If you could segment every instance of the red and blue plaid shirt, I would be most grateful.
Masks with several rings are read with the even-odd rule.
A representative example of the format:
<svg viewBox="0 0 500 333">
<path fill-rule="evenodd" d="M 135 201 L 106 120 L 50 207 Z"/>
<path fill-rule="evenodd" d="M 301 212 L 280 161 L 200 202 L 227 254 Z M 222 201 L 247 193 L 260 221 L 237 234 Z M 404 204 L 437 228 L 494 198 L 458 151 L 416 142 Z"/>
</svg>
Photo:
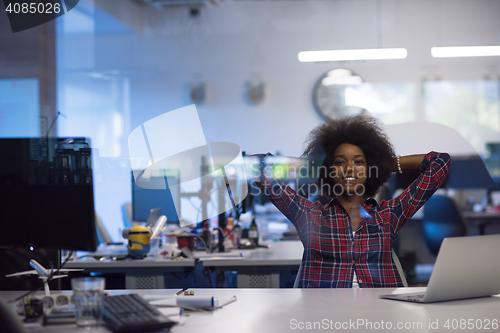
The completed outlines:
<svg viewBox="0 0 500 333">
<path fill-rule="evenodd" d="M 449 155 L 445 153 L 430 152 L 425 157 L 420 167 L 421 174 L 411 185 L 395 198 L 378 202 L 372 199 L 367 199 L 362 206 L 366 213 L 353 237 L 353 232 L 349 215 L 335 198 L 324 206 L 318 201 L 312 202 L 301 196 L 281 181 L 265 175 L 263 179 L 265 193 L 279 210 L 293 223 L 304 246 L 304 250 L 299 278 L 299 287 L 314 288 L 351 288 L 355 272 L 360 287 L 404 287 L 391 254 L 392 246 L 401 228 L 433 194 L 445 180 L 451 163 Z"/>
</svg>

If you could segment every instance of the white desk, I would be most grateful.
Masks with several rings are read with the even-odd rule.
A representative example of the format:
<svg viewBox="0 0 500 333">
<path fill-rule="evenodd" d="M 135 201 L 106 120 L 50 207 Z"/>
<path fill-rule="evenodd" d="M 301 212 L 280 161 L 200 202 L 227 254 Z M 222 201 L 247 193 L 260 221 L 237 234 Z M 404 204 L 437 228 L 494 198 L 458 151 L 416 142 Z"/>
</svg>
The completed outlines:
<svg viewBox="0 0 500 333">
<path fill-rule="evenodd" d="M 478 227 L 480 235 L 486 235 L 486 230 L 485 230 L 488 225 L 494 224 L 498 224 L 500 221 L 500 214 L 498 213 L 478 212 L 466 211 L 462 213 L 463 218 L 467 221 L 468 225 L 472 227 Z"/>
<path fill-rule="evenodd" d="M 171 260 L 165 259 L 145 258 L 147 259 L 135 260 L 130 259 L 124 260 L 113 260 L 99 261 L 95 260 L 89 261 L 80 260 L 75 262 L 69 261 L 65 264 L 64 268 L 77 268 L 84 269 L 84 272 L 117 273 L 125 273 L 125 285 L 127 289 L 164 289 L 164 273 L 169 272 L 183 272 L 186 267 L 194 267 L 195 263 L 195 259 Z"/>
<path fill-rule="evenodd" d="M 110 273 L 125 273 L 125 288 L 130 289 L 164 289 L 164 272 L 183 272 L 185 268 L 193 268 L 198 260 L 205 267 L 211 267 L 219 271 L 238 271 L 237 284 L 239 288 L 280 288 L 279 274 L 281 270 L 289 270 L 298 269 L 301 263 L 303 248 L 301 241 L 272 242 L 270 248 L 261 248 L 245 250 L 232 250 L 226 253 L 216 253 L 208 254 L 203 251 L 194 252 L 195 259 L 172 260 L 148 258 L 139 260 L 108 260 L 104 261 L 92 260 L 81 260 L 74 262 L 70 261 L 66 263 L 65 268 L 81 268 L 87 273 L 91 272 Z"/>
<path fill-rule="evenodd" d="M 221 254 L 215 253 L 211 255 L 200 252 L 195 252 L 195 257 L 201 260 L 204 267 L 212 267 L 220 271 L 238 271 L 237 284 L 238 288 L 280 288 L 279 270 L 290 269 L 296 269 L 300 266 L 303 252 L 303 244 L 299 241 L 281 241 L 271 243 L 269 248 L 260 248 L 249 250 L 233 250 L 226 254 Z M 242 256 L 238 258 L 231 258 L 240 253 Z"/>
<path fill-rule="evenodd" d="M 224 333 L 247 332 L 272 333 L 301 331 L 306 332 L 316 331 L 333 332 L 379 332 L 383 331 L 400 332 L 500 332 L 500 327 L 494 328 L 491 323 L 495 319 L 500 326 L 500 297 L 494 297 L 428 304 L 419 304 L 379 299 L 377 295 L 395 292 L 410 292 L 423 290 L 420 288 L 402 288 L 398 289 L 192 289 L 196 295 L 208 295 L 222 297 L 236 295 L 239 300 L 211 313 L 192 313 L 184 318 L 184 326 L 173 326 L 171 333 L 213 332 Z M 489 330 L 479 329 L 475 326 L 471 329 L 453 329 L 453 325 L 460 325 L 460 320 L 473 320 L 473 325 L 490 323 Z M 74 325 L 44 327 L 40 332 L 79 332 Z M 170 290 L 136 290 L 139 294 L 146 295 L 172 294 Z M 308 323 L 319 325 L 320 329 L 313 330 L 301 329 Z M 15 298 L 14 292 L 0 292 L 5 299 Z M 429 323 L 437 325 L 436 329 L 429 329 Z M 132 291 L 111 291 L 112 294 Z M 101 328 L 98 332 L 107 332 L 106 328 Z M 397 329 L 398 322 L 404 328 Z M 449 329 L 444 326 L 448 320 Z M 393 329 L 387 329 L 390 324 Z"/>
</svg>

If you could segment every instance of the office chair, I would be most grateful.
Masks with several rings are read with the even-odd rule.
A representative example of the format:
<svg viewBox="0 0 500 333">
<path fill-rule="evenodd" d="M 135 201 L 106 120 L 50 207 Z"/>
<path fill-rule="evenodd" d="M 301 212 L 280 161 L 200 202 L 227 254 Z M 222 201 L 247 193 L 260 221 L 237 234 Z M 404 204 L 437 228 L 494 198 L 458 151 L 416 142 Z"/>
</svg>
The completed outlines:
<svg viewBox="0 0 500 333">
<path fill-rule="evenodd" d="M 0 297 L 0 333 L 29 333 L 29 330 L 24 326 L 17 313 L 15 313 L 6 300 Z"/>
<path fill-rule="evenodd" d="M 447 237 L 458 237 L 466 235 L 466 229 L 465 224 L 458 208 L 453 200 L 447 196 L 434 194 L 424 205 L 424 216 L 422 222 L 424 240 L 431 253 L 437 255 L 443 239 Z"/>
<path fill-rule="evenodd" d="M 298 270 L 294 283 L 293 288 L 298 288 L 299 282 L 299 277 L 303 266 L 302 265 L 302 261 L 298 269 Z"/>
<path fill-rule="evenodd" d="M 392 252 L 392 257 L 404 286 L 404 287 L 408 287 L 408 284 L 406 278 L 404 274 L 404 271 L 397 256 L 393 248 Z M 301 263 L 298 270 L 294 283 L 293 288 L 298 288 L 299 280 L 300 273 L 302 269 L 302 263 Z"/>
</svg>

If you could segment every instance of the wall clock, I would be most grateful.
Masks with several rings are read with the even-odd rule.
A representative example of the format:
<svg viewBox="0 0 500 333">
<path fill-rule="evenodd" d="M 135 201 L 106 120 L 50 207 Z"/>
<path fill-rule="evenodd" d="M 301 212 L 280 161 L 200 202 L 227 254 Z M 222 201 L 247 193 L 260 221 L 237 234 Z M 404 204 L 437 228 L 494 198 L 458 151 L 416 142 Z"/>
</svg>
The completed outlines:
<svg viewBox="0 0 500 333">
<path fill-rule="evenodd" d="M 325 120 L 334 119 L 361 114 L 365 111 L 362 107 L 356 106 L 353 102 L 346 99 L 346 90 L 347 88 L 359 85 L 363 82 L 362 78 L 348 69 L 338 68 L 329 71 L 322 76 L 317 82 L 314 88 L 313 95 L 313 103 L 316 110 Z"/>
</svg>

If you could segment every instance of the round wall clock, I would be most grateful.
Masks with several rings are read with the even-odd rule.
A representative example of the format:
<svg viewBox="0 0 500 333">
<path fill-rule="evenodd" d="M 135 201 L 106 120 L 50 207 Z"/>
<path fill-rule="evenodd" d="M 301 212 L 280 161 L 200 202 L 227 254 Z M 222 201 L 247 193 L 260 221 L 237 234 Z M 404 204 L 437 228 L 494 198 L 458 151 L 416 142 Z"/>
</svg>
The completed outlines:
<svg viewBox="0 0 500 333">
<path fill-rule="evenodd" d="M 325 119 L 334 119 L 361 114 L 364 112 L 364 109 L 355 105 L 350 101 L 346 99 L 346 88 L 359 85 L 364 81 L 361 77 L 348 69 L 338 68 L 329 71 L 318 80 L 314 88 L 313 95 L 313 104 L 318 113 Z"/>
</svg>

